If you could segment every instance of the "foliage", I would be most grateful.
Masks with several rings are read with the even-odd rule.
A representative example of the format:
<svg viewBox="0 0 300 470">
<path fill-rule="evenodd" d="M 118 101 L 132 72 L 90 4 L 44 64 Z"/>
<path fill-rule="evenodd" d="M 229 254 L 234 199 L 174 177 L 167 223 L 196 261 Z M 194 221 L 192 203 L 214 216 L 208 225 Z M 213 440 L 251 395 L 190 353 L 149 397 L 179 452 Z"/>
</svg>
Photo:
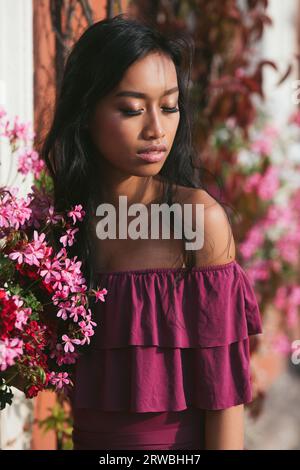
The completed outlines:
<svg viewBox="0 0 300 470">
<path fill-rule="evenodd" d="M 32 192 L 25 197 L 20 197 L 17 188 L 0 187 L 0 375 L 1 383 L 0 390 L 1 410 L 7 404 L 11 404 L 11 385 L 20 388 L 28 398 L 34 397 L 42 390 L 47 388 L 68 394 L 72 385 L 73 366 L 81 353 L 81 347 L 89 344 L 96 324 L 93 320 L 88 297 L 92 296 L 103 301 L 106 290 L 88 290 L 80 268 L 82 263 L 76 257 L 68 258 L 68 247 L 74 243 L 77 228 L 71 228 L 83 219 L 85 213 L 81 205 L 74 206 L 65 214 L 55 214 L 52 199 L 52 184 L 38 155 L 29 145 L 28 128 L 16 119 L 12 125 L 5 111 L 0 109 L 0 135 L 8 140 L 11 146 L 13 156 L 18 151 L 18 170 L 24 175 L 33 172 L 38 184 L 32 186 Z M 59 246 L 54 241 L 54 231 L 59 235 Z M 22 148 L 22 140 L 26 142 L 26 148 Z"/>
<path fill-rule="evenodd" d="M 49 431 L 54 431 L 56 436 L 57 444 L 57 450 L 72 450 L 73 448 L 72 436 L 73 424 L 73 420 L 69 410 L 67 410 L 63 400 L 58 398 L 53 408 L 48 408 L 49 414 L 45 419 L 38 421 L 38 426 L 46 433 Z"/>
</svg>

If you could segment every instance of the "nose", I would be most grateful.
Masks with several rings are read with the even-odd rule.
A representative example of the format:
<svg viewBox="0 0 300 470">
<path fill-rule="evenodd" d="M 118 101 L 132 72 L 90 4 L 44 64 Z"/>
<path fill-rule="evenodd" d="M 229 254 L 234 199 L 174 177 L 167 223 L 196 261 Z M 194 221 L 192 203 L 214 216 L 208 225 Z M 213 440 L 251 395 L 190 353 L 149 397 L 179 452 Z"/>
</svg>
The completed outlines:
<svg viewBox="0 0 300 470">
<path fill-rule="evenodd" d="M 146 139 L 153 138 L 157 139 L 161 138 L 165 136 L 165 132 L 162 126 L 162 124 L 159 118 L 155 112 L 153 111 L 154 112 L 149 112 L 149 117 L 147 118 L 147 122 L 144 128 L 144 136 Z"/>
</svg>

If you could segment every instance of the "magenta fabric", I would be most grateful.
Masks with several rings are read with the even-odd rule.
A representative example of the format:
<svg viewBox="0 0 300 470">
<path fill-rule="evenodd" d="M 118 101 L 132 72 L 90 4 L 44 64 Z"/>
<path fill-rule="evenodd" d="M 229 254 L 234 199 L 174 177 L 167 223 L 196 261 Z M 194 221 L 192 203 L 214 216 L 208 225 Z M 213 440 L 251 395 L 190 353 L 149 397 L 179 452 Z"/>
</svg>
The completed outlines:
<svg viewBox="0 0 300 470">
<path fill-rule="evenodd" d="M 177 412 L 143 413 L 117 412 L 110 412 L 91 409 L 83 409 L 76 408 L 74 412 L 73 445 L 74 450 L 125 450 L 143 450 L 190 449 L 199 450 L 204 449 L 205 436 L 204 435 L 204 418 L 202 410 L 195 410 L 191 408 Z"/>
<path fill-rule="evenodd" d="M 223 409 L 252 401 L 250 366 L 249 336 L 262 333 L 262 326 L 259 308 L 250 280 L 239 263 L 235 260 L 229 263 L 209 267 L 145 269 L 114 272 L 98 273 L 98 285 L 108 291 L 104 302 L 97 302 L 94 312 L 94 317 L 98 324 L 89 349 L 77 362 L 74 392 L 71 398 L 74 409 L 74 441 L 79 448 L 83 448 L 88 442 L 100 449 L 118 443 L 129 449 L 132 441 L 121 435 L 116 421 L 126 414 L 129 427 L 133 426 L 132 436 L 136 446 L 157 445 L 157 432 L 151 433 L 151 421 L 145 419 L 157 412 L 164 420 L 178 412 L 193 409 L 194 414 L 188 414 L 190 422 L 185 425 L 186 432 L 176 435 L 185 414 L 178 413 L 171 435 L 163 425 L 161 429 L 164 448 L 194 448 L 186 429 L 194 429 L 195 411 Z M 115 422 L 114 438 L 103 440 L 104 434 L 89 417 L 94 415 L 103 418 L 103 413 Z M 138 431 L 135 426 L 138 415 L 142 415 Z M 194 433 L 194 442 L 199 440 Z"/>
</svg>

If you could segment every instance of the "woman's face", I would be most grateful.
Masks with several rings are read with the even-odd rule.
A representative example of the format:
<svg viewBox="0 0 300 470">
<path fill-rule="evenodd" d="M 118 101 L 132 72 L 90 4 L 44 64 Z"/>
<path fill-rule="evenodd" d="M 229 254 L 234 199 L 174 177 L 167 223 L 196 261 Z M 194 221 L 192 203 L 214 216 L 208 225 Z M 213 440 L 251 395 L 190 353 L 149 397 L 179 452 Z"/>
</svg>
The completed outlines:
<svg viewBox="0 0 300 470">
<path fill-rule="evenodd" d="M 178 98 L 179 94 L 176 69 L 174 63 L 168 56 L 156 52 L 149 54 L 131 65 L 116 88 L 99 102 L 91 119 L 89 129 L 93 141 L 109 168 L 125 175 L 148 176 L 156 175 L 160 171 L 170 152 L 178 126 L 180 115 L 178 107 Z M 165 145 L 166 149 L 161 160 L 157 162 L 147 162 L 139 156 L 141 149 L 154 145 L 161 145 Z"/>
</svg>

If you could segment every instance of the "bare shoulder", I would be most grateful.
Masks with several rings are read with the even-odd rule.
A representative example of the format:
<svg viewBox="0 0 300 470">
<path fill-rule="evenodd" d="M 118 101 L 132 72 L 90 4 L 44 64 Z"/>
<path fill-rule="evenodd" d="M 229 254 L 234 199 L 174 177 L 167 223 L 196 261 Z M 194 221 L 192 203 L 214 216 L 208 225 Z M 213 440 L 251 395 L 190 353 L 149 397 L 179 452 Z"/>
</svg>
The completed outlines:
<svg viewBox="0 0 300 470">
<path fill-rule="evenodd" d="M 177 192 L 175 198 L 177 203 L 184 204 L 192 204 L 192 224 L 193 230 L 198 230 L 202 229 L 203 235 L 203 242 L 202 246 L 195 254 L 196 264 L 200 266 L 225 264 L 235 259 L 235 244 L 231 226 L 224 208 L 219 202 L 204 189 L 192 188 L 178 186 Z M 203 227 L 198 228 L 197 221 L 197 216 L 196 207 L 197 203 L 203 205 Z"/>
<path fill-rule="evenodd" d="M 177 188 L 176 198 L 177 202 L 182 203 L 197 203 L 204 204 L 206 209 L 212 205 L 219 204 L 206 190 L 202 189 L 182 186 L 178 185 Z"/>
</svg>

